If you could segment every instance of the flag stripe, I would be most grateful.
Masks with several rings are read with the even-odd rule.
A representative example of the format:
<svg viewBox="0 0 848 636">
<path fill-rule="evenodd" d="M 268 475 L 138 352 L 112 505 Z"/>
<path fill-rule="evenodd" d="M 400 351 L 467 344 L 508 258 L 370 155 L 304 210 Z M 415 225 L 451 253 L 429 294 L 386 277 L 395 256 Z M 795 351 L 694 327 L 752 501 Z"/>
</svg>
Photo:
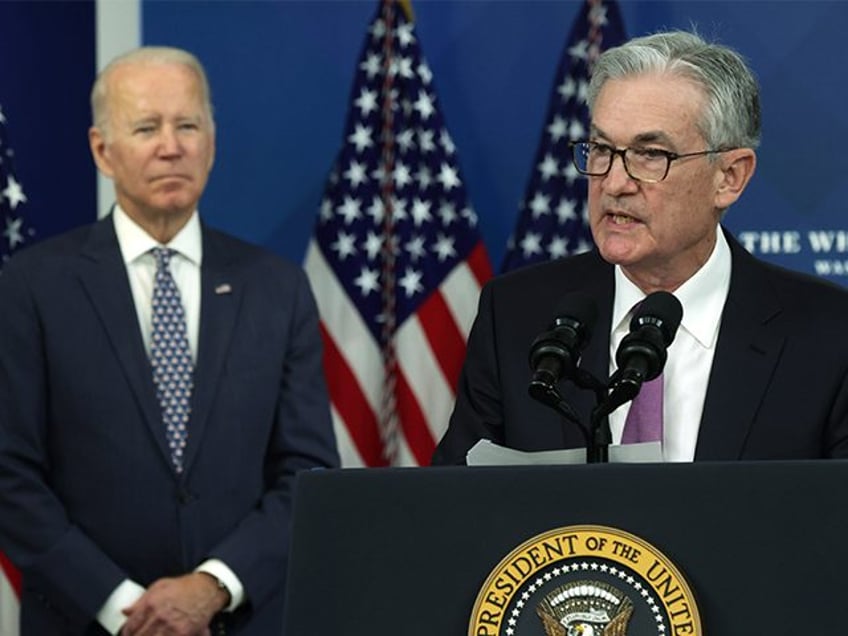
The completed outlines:
<svg viewBox="0 0 848 636">
<path fill-rule="evenodd" d="M 425 415 L 428 434 L 437 439 L 444 431 L 446 421 L 454 402 L 455 390 L 448 382 L 440 366 L 436 353 L 429 345 L 420 318 L 415 318 L 407 321 L 398 333 L 397 342 L 400 369 L 404 376 L 409 389 L 419 404 L 418 408 Z M 464 342 L 457 355 L 462 356 L 464 351 Z"/>
<path fill-rule="evenodd" d="M 0 552 L 0 571 L 8 582 L 16 596 L 20 597 L 21 587 L 21 576 L 19 572 L 12 564 L 4 553 Z"/>
<path fill-rule="evenodd" d="M 369 408 L 374 413 L 378 413 L 380 403 L 381 377 L 383 365 L 380 351 L 356 306 L 351 300 L 330 269 L 319 246 L 313 240 L 308 248 L 306 266 L 324 328 L 337 344 L 339 355 L 344 359 L 352 374 L 359 382 Z M 335 372 L 332 367 L 325 367 L 328 378 Z"/>
<path fill-rule="evenodd" d="M 467 264 L 474 275 L 476 279 L 477 283 L 480 287 L 492 276 L 492 267 L 487 253 L 484 244 L 480 241 L 471 252 L 467 260 Z"/>
<path fill-rule="evenodd" d="M 435 442 L 430 432 L 425 416 L 406 379 L 405 374 L 399 372 L 397 385 L 398 403 L 398 412 L 404 434 L 416 463 L 421 466 L 429 465 L 435 446 Z"/>
<path fill-rule="evenodd" d="M 333 374 L 327 376 L 328 390 L 334 396 L 333 405 L 358 452 L 358 456 L 368 465 L 375 466 L 385 465 L 385 460 L 382 456 L 382 443 L 376 416 L 367 401 L 356 377 L 352 372 L 345 359 L 338 349 L 332 337 L 327 331 L 324 325 L 321 325 L 321 332 L 324 345 L 324 367 L 336 370 Z"/>
<path fill-rule="evenodd" d="M 431 295 L 426 302 L 422 304 L 419 310 L 419 321 L 425 336 L 444 376 L 451 390 L 455 393 L 463 360 L 463 356 L 465 349 L 465 341 L 441 292 L 437 291 Z"/>
</svg>

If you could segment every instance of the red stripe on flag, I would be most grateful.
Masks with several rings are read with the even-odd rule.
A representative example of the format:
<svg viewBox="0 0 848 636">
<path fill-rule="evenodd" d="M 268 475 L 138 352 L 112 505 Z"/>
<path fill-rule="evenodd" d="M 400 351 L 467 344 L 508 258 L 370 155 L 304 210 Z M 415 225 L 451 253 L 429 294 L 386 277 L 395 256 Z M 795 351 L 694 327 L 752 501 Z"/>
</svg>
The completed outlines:
<svg viewBox="0 0 848 636">
<path fill-rule="evenodd" d="M 337 347 L 334 340 L 322 321 L 320 325 L 324 347 L 323 362 L 328 389 L 332 403 L 342 419 L 361 458 L 367 466 L 387 466 L 387 461 L 383 452 L 383 444 L 380 436 L 378 422 L 360 386 L 358 379 Z"/>
<path fill-rule="evenodd" d="M 455 394 L 465 353 L 465 340 L 457 325 L 451 312 L 440 290 L 436 290 L 420 307 L 418 313 L 419 321 L 425 334 L 430 347 L 445 377 L 447 383 Z"/>
<path fill-rule="evenodd" d="M 425 466 L 429 465 L 436 445 L 424 414 L 403 373 L 399 372 L 397 378 L 397 410 L 403 432 L 411 452 L 419 466 Z"/>
<path fill-rule="evenodd" d="M 13 566 L 4 553 L 0 552 L 0 572 L 7 578 L 16 594 L 20 599 L 21 589 L 21 576 L 19 571 Z"/>
<path fill-rule="evenodd" d="M 477 280 L 478 284 L 481 286 L 492 277 L 492 268 L 484 245 L 481 240 L 472 251 L 467 260 L 467 264 Z"/>
</svg>

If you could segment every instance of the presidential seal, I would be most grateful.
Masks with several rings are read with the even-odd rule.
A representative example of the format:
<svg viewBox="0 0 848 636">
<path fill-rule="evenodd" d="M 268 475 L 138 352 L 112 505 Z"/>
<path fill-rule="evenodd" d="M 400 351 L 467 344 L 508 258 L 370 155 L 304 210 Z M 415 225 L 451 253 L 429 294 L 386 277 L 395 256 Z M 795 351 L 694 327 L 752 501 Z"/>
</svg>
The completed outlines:
<svg viewBox="0 0 848 636">
<path fill-rule="evenodd" d="M 692 592 L 682 575 L 671 561 L 651 544 L 627 532 L 604 526 L 582 525 L 558 528 L 532 538 L 517 547 L 500 562 L 487 578 L 476 599 L 468 629 L 468 636 L 662 636 L 702 635 L 699 612 Z"/>
</svg>

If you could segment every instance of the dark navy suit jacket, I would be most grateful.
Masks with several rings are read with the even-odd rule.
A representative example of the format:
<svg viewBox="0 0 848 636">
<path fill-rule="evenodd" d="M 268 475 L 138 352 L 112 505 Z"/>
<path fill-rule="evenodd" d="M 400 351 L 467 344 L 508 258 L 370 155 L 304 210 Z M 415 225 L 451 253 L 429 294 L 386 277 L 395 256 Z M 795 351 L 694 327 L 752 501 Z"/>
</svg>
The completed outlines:
<svg viewBox="0 0 848 636">
<path fill-rule="evenodd" d="M 696 446 L 695 460 L 742 460 L 848 457 L 848 291 L 827 282 L 763 263 L 749 254 L 725 231 L 731 249 L 732 271 L 729 292 L 723 314 Z M 602 381 L 607 381 L 615 270 L 595 252 L 531 267 L 494 279 L 482 290 L 478 314 L 469 338 L 466 359 L 449 428 L 437 447 L 433 460 L 436 464 L 464 463 L 466 451 L 482 437 L 524 451 L 582 447 L 586 444 L 578 428 L 527 395 L 531 374 L 527 355 L 536 336 L 548 329 L 561 298 L 578 289 L 596 300 L 599 316 L 580 365 Z M 561 382 L 563 399 L 575 408 L 581 422 L 588 423 L 595 400 L 595 393 Z"/>
<path fill-rule="evenodd" d="M 126 577 L 146 586 L 162 576 L 181 576 L 209 557 L 222 559 L 244 583 L 248 603 L 231 618 L 237 634 L 275 635 L 281 628 L 294 473 L 299 470 L 338 465 L 321 365 L 321 346 L 316 307 L 303 271 L 258 248 L 204 226 L 200 330 L 185 469 L 178 477 L 170 466 L 149 360 L 144 348 L 128 280 L 110 218 L 24 250 L 8 263 L 0 280 L 0 546 L 23 572 L 22 636 L 106 633 L 93 621 L 96 613 L 117 585 Z"/>
</svg>

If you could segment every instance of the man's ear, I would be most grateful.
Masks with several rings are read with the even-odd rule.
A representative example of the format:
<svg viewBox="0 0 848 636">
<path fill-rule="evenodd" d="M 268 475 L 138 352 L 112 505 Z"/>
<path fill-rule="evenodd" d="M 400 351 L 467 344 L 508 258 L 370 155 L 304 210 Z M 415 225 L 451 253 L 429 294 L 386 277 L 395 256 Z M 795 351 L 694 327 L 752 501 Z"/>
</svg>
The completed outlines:
<svg viewBox="0 0 848 636">
<path fill-rule="evenodd" d="M 88 132 L 90 149 L 97 168 L 105 176 L 111 178 L 114 173 L 111 164 L 111 160 L 103 131 L 96 126 L 92 126 Z"/>
<path fill-rule="evenodd" d="M 720 171 L 717 177 L 717 186 L 715 194 L 715 208 L 724 210 L 734 203 L 741 195 L 754 173 L 756 166 L 756 154 L 752 148 L 741 148 L 723 152 L 720 157 Z"/>
</svg>

